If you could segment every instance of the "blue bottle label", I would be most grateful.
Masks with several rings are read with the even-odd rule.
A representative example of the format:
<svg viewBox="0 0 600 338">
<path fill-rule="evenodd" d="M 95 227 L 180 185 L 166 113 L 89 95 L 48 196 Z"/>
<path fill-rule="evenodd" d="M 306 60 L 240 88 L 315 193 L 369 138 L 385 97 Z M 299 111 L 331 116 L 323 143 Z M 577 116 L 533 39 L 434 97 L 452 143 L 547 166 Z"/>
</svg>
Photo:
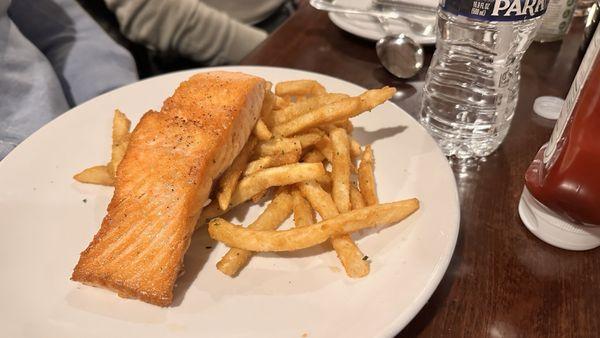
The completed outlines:
<svg viewBox="0 0 600 338">
<path fill-rule="evenodd" d="M 535 18 L 545 13 L 549 0 L 441 0 L 440 7 L 447 12 L 457 15 L 469 17 L 485 21 L 520 21 Z"/>
</svg>

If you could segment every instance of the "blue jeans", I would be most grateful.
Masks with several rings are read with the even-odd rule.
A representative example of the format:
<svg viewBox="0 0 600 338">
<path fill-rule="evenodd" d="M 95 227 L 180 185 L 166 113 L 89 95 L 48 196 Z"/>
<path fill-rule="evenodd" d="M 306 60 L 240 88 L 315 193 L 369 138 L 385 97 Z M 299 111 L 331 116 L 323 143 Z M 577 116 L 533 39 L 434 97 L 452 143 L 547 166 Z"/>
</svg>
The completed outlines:
<svg viewBox="0 0 600 338">
<path fill-rule="evenodd" d="M 107 91 L 138 80 L 135 63 L 129 52 L 114 42 L 74 0 L 12 0 L 0 0 L 0 159 L 4 158 L 12 149 L 33 132 L 70 108 Z"/>
</svg>

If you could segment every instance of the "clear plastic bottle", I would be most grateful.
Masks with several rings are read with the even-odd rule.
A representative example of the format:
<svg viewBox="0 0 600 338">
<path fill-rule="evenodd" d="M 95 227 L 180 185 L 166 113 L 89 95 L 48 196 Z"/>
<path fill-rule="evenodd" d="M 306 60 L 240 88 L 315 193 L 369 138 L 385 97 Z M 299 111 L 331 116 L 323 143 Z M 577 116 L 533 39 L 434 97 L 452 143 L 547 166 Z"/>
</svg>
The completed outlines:
<svg viewBox="0 0 600 338">
<path fill-rule="evenodd" d="M 577 17 L 584 17 L 588 15 L 592 6 L 598 1 L 596 0 L 577 0 L 577 3 L 575 9 L 574 16 Z"/>
<path fill-rule="evenodd" d="M 540 22 L 540 17 L 546 10 L 547 0 L 442 0 L 438 12 L 438 31 L 437 48 L 432 60 L 425 82 L 420 115 L 420 122 L 438 142 L 446 156 L 455 156 L 462 159 L 487 156 L 497 149 L 507 134 L 517 104 L 520 74 L 520 60 L 533 39 Z"/>
<path fill-rule="evenodd" d="M 565 36 L 571 24 L 575 10 L 576 0 L 550 0 L 548 4 L 548 8 L 545 14 L 535 37 L 535 41 L 546 42 L 550 42 L 560 40 Z"/>
</svg>

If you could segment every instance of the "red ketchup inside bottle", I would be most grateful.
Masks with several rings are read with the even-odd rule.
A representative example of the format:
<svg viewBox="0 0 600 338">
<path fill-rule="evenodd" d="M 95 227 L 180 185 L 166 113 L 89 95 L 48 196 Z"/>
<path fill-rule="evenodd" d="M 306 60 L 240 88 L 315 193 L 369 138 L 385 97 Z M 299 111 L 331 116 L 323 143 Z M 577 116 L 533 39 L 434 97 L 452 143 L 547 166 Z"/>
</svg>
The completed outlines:
<svg viewBox="0 0 600 338">
<path fill-rule="evenodd" d="M 600 247 L 600 29 L 596 29 L 561 111 L 550 140 L 539 151 L 525 174 L 525 187 L 521 196 L 518 211 L 524 226 L 540 239 L 552 245 L 569 250 L 587 250 Z"/>
<path fill-rule="evenodd" d="M 597 46 L 592 44 L 589 48 L 596 48 L 596 52 L 588 50 L 562 111 L 550 141 L 540 149 L 525 175 L 525 184 L 532 196 L 548 208 L 575 224 L 590 226 L 600 226 L 600 58 L 597 52 Z M 596 31 L 595 42 L 598 44 L 600 34 Z"/>
</svg>

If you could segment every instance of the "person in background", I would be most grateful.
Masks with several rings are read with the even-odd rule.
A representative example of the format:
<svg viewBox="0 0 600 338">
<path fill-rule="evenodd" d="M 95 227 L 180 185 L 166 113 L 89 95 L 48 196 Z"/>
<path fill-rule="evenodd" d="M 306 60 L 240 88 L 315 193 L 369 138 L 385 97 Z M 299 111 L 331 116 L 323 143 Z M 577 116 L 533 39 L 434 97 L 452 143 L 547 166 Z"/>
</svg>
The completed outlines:
<svg viewBox="0 0 600 338">
<path fill-rule="evenodd" d="M 90 18 L 74 0 L 12 0 L 0 0 L 0 159 L 4 158 L 12 149 L 33 132 L 70 108 L 107 91 L 138 80 L 135 63 L 129 52 L 118 45 Z"/>
<path fill-rule="evenodd" d="M 105 0 L 107 7 L 115 13 L 122 33 L 131 41 L 142 44 L 149 48 L 160 52 L 175 53 L 206 65 L 236 64 L 267 37 L 266 32 L 252 26 L 268 17 L 283 4 L 286 0 L 122 0 Z"/>
</svg>

